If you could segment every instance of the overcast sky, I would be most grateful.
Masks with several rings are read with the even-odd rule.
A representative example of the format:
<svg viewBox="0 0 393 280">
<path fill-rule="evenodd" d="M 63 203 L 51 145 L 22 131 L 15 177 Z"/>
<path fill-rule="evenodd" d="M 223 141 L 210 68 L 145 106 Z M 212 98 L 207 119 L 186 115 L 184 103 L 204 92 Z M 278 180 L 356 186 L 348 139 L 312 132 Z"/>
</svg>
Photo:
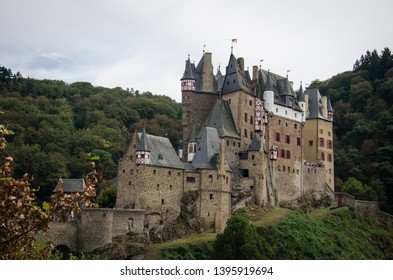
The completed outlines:
<svg viewBox="0 0 393 280">
<path fill-rule="evenodd" d="M 208 0 L 153 0 L 0 0 L 0 65 L 11 68 L 14 72 L 19 71 L 26 77 L 64 80 L 68 83 L 79 81 L 87 81 L 97 86 L 131 88 L 169 96 L 181 101 L 180 80 L 189 53 L 192 61 L 199 62 L 206 44 L 205 50 L 212 53 L 214 69 L 220 65 L 223 72 L 228 62 L 231 50 L 231 39 L 236 38 L 238 43 L 234 45 L 234 56 L 244 58 L 246 67 L 262 64 L 262 68 L 284 76 L 289 69 L 289 79 L 294 81 L 294 87 L 298 88 L 301 80 L 305 85 L 316 79 L 325 80 L 338 73 L 351 70 L 355 60 L 368 50 L 376 49 L 379 53 L 385 47 L 393 48 L 393 0 L 328 0 L 324 1 L 310 0 L 283 0 L 279 1 L 249 0 L 224 0 L 220 1 Z"/>
</svg>

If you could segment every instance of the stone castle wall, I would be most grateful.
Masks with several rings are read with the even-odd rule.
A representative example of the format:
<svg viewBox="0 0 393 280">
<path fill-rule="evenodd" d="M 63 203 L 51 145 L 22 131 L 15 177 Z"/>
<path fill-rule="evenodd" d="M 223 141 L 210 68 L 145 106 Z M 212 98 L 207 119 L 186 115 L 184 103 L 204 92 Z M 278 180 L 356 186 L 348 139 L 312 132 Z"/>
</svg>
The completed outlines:
<svg viewBox="0 0 393 280">
<path fill-rule="evenodd" d="M 198 133 L 203 124 L 214 105 L 217 99 L 217 94 L 209 93 L 197 93 L 189 91 L 182 91 L 182 112 L 183 134 L 183 139 L 189 139 L 193 125 L 195 125 Z M 186 141 L 183 150 L 185 151 L 187 150 Z"/>
<path fill-rule="evenodd" d="M 270 115 L 269 117 L 267 134 L 269 133 L 265 148 L 269 149 L 273 146 L 278 147 L 278 156 L 277 160 L 273 162 L 273 173 L 272 175 L 275 181 L 277 201 L 289 201 L 295 199 L 301 195 L 302 159 L 302 147 L 301 143 L 302 133 L 302 124 L 300 123 L 286 118 Z M 276 133 L 279 133 L 279 140 L 277 137 Z"/>
</svg>

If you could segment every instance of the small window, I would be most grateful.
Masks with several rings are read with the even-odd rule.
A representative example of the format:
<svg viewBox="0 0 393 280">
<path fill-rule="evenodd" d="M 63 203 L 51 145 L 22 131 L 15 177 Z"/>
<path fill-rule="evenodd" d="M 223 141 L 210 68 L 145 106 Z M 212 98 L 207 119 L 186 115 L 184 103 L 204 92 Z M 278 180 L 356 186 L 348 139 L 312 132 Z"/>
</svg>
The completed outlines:
<svg viewBox="0 0 393 280">
<path fill-rule="evenodd" d="M 171 191 L 173 186 L 171 185 L 170 185 L 169 188 Z"/>
<path fill-rule="evenodd" d="M 321 129 L 319 130 L 320 134 L 323 134 L 323 129 Z"/>
<path fill-rule="evenodd" d="M 186 182 L 191 183 L 195 183 L 195 177 L 187 177 L 186 180 Z"/>
<path fill-rule="evenodd" d="M 313 140 L 309 140 L 309 146 L 313 146 Z"/>
<path fill-rule="evenodd" d="M 212 201 L 213 197 L 214 199 L 213 194 L 210 194 L 209 196 Z"/>
<path fill-rule="evenodd" d="M 227 146 L 229 146 L 229 140 L 227 140 Z"/>
<path fill-rule="evenodd" d="M 284 149 L 282 149 L 281 152 L 281 157 L 284 158 L 286 157 L 286 154 Z"/>
<path fill-rule="evenodd" d="M 301 146 L 301 138 L 299 137 L 297 137 L 297 146 Z"/>
<path fill-rule="evenodd" d="M 246 112 L 244 115 L 244 121 L 247 122 L 248 120 L 248 116 Z"/>
<path fill-rule="evenodd" d="M 253 104 L 252 100 L 249 100 L 249 105 L 252 106 L 252 102 Z"/>
<path fill-rule="evenodd" d="M 124 173 L 127 171 L 123 170 L 123 174 Z"/>
<path fill-rule="evenodd" d="M 153 170 L 153 174 L 156 174 L 156 170 Z"/>
<path fill-rule="evenodd" d="M 211 183 L 213 182 L 213 177 L 214 176 L 210 175 L 208 177 L 208 182 Z"/>
<path fill-rule="evenodd" d="M 278 143 L 280 140 L 280 133 L 277 132 L 275 135 L 275 139 Z"/>
<path fill-rule="evenodd" d="M 250 116 L 250 124 L 253 124 L 253 116 Z"/>
<path fill-rule="evenodd" d="M 168 175 L 171 175 L 171 171 L 168 171 Z"/>
<path fill-rule="evenodd" d="M 181 176 L 181 172 L 178 172 L 178 176 Z"/>
<path fill-rule="evenodd" d="M 247 129 L 244 129 L 244 137 L 248 137 L 248 134 Z"/>
<path fill-rule="evenodd" d="M 276 108 L 276 113 L 278 113 L 278 108 Z"/>
<path fill-rule="evenodd" d="M 319 145 L 320 147 L 324 147 L 325 146 L 325 142 L 324 138 L 320 138 L 319 141 Z"/>
<path fill-rule="evenodd" d="M 289 159 L 291 158 L 291 153 L 288 149 L 286 152 L 286 158 Z"/>
<path fill-rule="evenodd" d="M 156 190 L 159 190 L 160 186 L 158 183 L 156 188 L 158 189 Z"/>
<path fill-rule="evenodd" d="M 298 126 L 295 122 L 294 127 L 296 130 L 298 127 Z"/>
<path fill-rule="evenodd" d="M 163 199 L 161 199 L 161 204 L 164 205 L 165 204 L 165 200 Z"/>
<path fill-rule="evenodd" d="M 328 162 L 332 162 L 332 154 L 328 154 Z"/>
<path fill-rule="evenodd" d="M 325 161 L 325 153 L 323 152 L 321 152 L 320 156 L 322 161 Z"/>
<path fill-rule="evenodd" d="M 289 144 L 290 144 L 290 136 L 288 135 L 286 135 L 286 143 Z"/>
</svg>

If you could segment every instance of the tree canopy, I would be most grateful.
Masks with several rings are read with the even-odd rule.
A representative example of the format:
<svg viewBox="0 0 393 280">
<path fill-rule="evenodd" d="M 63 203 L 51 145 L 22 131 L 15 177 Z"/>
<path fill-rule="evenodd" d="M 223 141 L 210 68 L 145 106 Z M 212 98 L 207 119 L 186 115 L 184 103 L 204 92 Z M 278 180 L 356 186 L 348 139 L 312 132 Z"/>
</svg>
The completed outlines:
<svg viewBox="0 0 393 280">
<path fill-rule="evenodd" d="M 144 125 L 149 133 L 168 137 L 176 148 L 181 138 L 181 105 L 167 96 L 155 95 L 149 92 L 140 93 L 131 89 L 96 87 L 87 82 L 79 82 L 68 84 L 62 81 L 50 80 L 39 80 L 23 77 L 19 72 L 13 73 L 11 69 L 0 67 L 0 111 L 5 112 L 0 117 L 0 122 L 15 133 L 8 138 L 7 154 L 15 158 L 15 175 L 19 177 L 26 172 L 33 175 L 35 179 L 31 183 L 34 188 L 39 189 L 38 196 L 39 201 L 48 200 L 59 178 L 80 178 L 87 173 L 90 167 L 86 162 L 86 157 L 90 155 L 99 158 L 96 169 L 104 174 L 104 181 L 114 179 L 117 174 L 117 165 L 124 152 L 132 133 L 136 130 L 141 130 Z M 4 152 L 0 150 L 0 156 L 5 156 Z"/>
</svg>

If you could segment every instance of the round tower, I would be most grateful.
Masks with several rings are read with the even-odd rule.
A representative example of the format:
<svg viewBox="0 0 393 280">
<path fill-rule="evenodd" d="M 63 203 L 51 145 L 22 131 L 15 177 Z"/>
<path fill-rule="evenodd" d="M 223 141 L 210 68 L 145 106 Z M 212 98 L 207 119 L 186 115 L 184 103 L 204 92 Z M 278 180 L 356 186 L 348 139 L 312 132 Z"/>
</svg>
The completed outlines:
<svg viewBox="0 0 393 280">
<path fill-rule="evenodd" d="M 181 91 L 194 91 L 195 89 L 195 80 L 196 82 L 194 64 L 190 62 L 190 56 L 188 56 L 188 58 L 186 61 L 185 70 L 182 78 L 181 79 Z"/>
</svg>

